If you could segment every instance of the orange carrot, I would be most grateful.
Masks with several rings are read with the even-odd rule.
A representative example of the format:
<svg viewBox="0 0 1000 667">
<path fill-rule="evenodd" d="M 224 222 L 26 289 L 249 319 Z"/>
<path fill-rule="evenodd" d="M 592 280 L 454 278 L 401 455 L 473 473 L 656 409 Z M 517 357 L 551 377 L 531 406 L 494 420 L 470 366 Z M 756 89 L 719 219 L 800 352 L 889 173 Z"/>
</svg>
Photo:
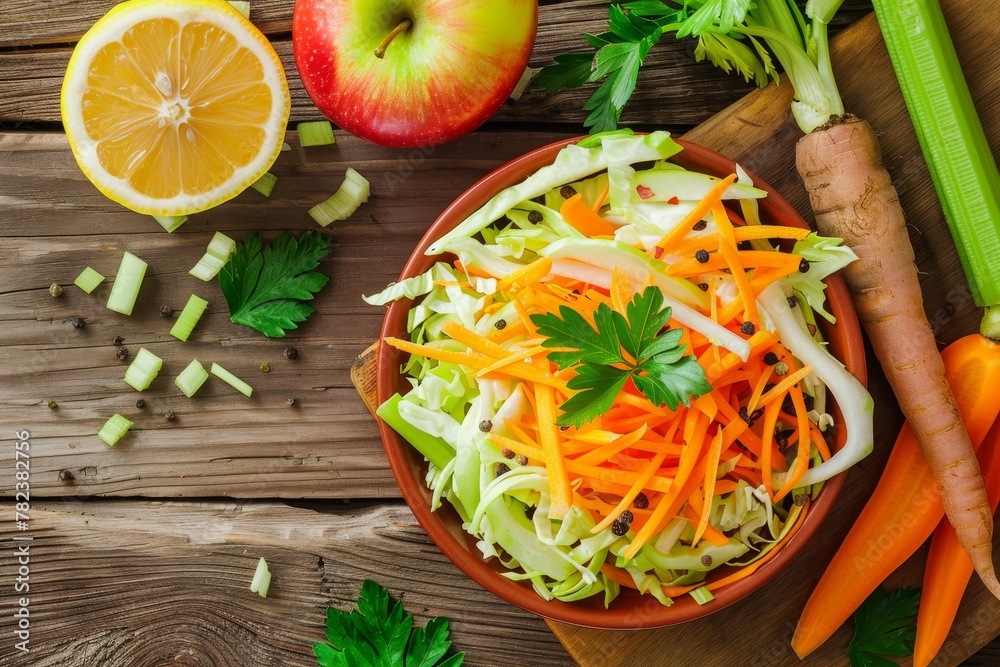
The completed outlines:
<svg viewBox="0 0 1000 667">
<path fill-rule="evenodd" d="M 842 239 L 860 258 L 843 269 L 861 321 L 904 414 L 918 441 L 938 486 L 945 511 L 986 587 L 1000 599 L 1000 585 L 992 561 L 992 518 L 978 463 L 956 400 L 948 384 L 932 330 L 926 317 L 905 218 L 889 176 L 882 164 L 878 140 L 868 122 L 848 117 L 841 122 L 815 131 L 798 140 L 795 159 L 810 199 L 820 233 Z"/>
<path fill-rule="evenodd" d="M 809 598 L 793 635 L 792 648 L 803 659 L 827 640 L 884 579 L 916 551 L 932 533 L 945 513 L 932 471 L 908 422 L 899 434 L 878 485 Z M 996 400 L 995 387 L 1000 386 L 1000 346 L 976 334 L 961 338 L 942 351 L 947 380 L 959 401 L 968 435 L 975 448 L 980 445 L 1000 411 L 1000 401 Z"/>
<path fill-rule="evenodd" d="M 539 384 L 535 386 L 536 415 L 539 426 L 539 432 L 551 496 L 549 514 L 552 519 L 563 519 L 572 505 L 572 491 L 570 487 L 565 458 L 561 451 L 559 430 L 556 424 L 556 406 L 554 392 L 551 387 Z"/>
<path fill-rule="evenodd" d="M 614 236 L 615 228 L 592 209 L 586 206 L 582 201 L 582 196 L 577 194 L 564 201 L 560 209 L 560 213 L 565 221 L 582 233 L 588 236 Z"/>
<path fill-rule="evenodd" d="M 925 569 L 918 615 L 916 640 L 913 658 L 913 667 L 925 667 L 931 662 L 942 646 L 951 628 L 964 592 L 974 571 L 973 564 L 959 542 L 954 529 L 947 520 L 942 520 L 933 535 Z M 1000 501 L 1000 419 L 992 425 L 978 452 L 978 456 L 984 476 L 991 509 L 995 511 Z"/>
<path fill-rule="evenodd" d="M 664 235 L 655 246 L 663 250 L 667 250 L 678 240 L 684 237 L 696 223 L 703 219 L 711 210 L 716 201 L 720 201 L 726 190 L 737 180 L 737 174 L 734 173 L 715 183 L 707 194 L 678 225 Z"/>
</svg>

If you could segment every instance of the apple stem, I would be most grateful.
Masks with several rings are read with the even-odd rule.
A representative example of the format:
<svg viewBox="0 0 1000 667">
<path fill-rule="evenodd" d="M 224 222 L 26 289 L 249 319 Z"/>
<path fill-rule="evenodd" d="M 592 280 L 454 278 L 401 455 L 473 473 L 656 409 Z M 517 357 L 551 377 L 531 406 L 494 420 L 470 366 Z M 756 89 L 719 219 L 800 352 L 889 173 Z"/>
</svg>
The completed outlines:
<svg viewBox="0 0 1000 667">
<path fill-rule="evenodd" d="M 412 20 L 408 18 L 402 20 L 385 38 L 381 43 L 374 51 L 374 55 L 380 59 L 384 57 L 386 49 L 393 39 L 400 33 L 409 29 L 412 25 Z"/>
</svg>

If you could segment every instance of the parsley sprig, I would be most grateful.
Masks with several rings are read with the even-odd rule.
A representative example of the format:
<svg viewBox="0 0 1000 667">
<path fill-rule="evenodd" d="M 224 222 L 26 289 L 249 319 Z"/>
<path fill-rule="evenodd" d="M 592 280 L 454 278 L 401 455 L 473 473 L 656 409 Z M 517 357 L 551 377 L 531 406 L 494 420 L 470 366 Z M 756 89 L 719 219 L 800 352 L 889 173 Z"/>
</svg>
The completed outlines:
<svg viewBox="0 0 1000 667">
<path fill-rule="evenodd" d="M 405 613 L 400 602 L 391 599 L 388 592 L 374 581 L 366 580 L 362 585 L 356 610 L 346 612 L 332 607 L 328 609 L 326 621 L 326 636 L 330 644 L 319 642 L 314 644 L 313 651 L 321 667 L 459 667 L 464 659 L 464 652 L 446 656 L 451 645 L 449 639 L 449 619 L 442 617 L 431 619 L 424 628 L 413 627 L 413 617 Z"/>
<path fill-rule="evenodd" d="M 690 405 L 690 399 L 712 391 L 703 369 L 693 356 L 684 354 L 685 345 L 678 344 L 684 332 L 679 329 L 669 329 L 661 333 L 670 318 L 672 308 L 663 306 L 663 295 L 657 288 L 650 286 L 627 303 L 625 315 L 602 303 L 594 313 L 594 327 L 579 313 L 568 306 L 561 306 L 558 313 L 535 314 L 530 317 L 540 335 L 545 336 L 543 347 L 571 348 L 567 351 L 550 352 L 549 359 L 561 369 L 575 366 L 577 374 L 566 384 L 570 389 L 580 390 L 563 404 L 557 424 L 577 427 L 608 411 L 629 379 L 653 403 L 675 410 L 679 404 Z"/>
<path fill-rule="evenodd" d="M 315 270 L 328 253 L 330 237 L 310 230 L 297 239 L 289 232 L 283 233 L 265 248 L 258 233 L 254 232 L 238 245 L 219 275 L 220 286 L 230 309 L 232 322 L 244 325 L 273 338 L 283 338 L 287 329 L 293 329 L 315 311 L 308 303 L 329 280 L 327 276 Z"/>
<path fill-rule="evenodd" d="M 852 667 L 896 667 L 896 663 L 880 656 L 904 657 L 913 654 L 916 635 L 915 623 L 920 599 L 920 589 L 902 588 L 888 592 L 880 586 L 865 601 L 854 614 L 855 633 L 848 648 L 848 656 Z"/>
<path fill-rule="evenodd" d="M 593 133 L 616 129 L 623 109 L 634 91 L 642 63 L 650 51 L 665 34 L 674 33 L 677 39 L 696 37 L 695 60 L 707 60 L 727 73 L 734 71 L 763 88 L 770 77 L 777 81 L 777 72 L 770 54 L 760 37 L 765 34 L 776 40 L 782 37 L 774 31 L 747 26 L 748 14 L 757 8 L 759 0 L 638 0 L 621 4 L 613 4 L 609 6 L 608 30 L 599 34 L 583 34 L 591 49 L 555 55 L 553 64 L 544 67 L 531 82 L 532 87 L 544 89 L 550 93 L 603 81 L 583 106 L 590 113 L 583 124 Z M 783 33 L 793 33 L 796 26 L 783 26 Z M 797 9 L 794 16 L 802 18 Z"/>
</svg>

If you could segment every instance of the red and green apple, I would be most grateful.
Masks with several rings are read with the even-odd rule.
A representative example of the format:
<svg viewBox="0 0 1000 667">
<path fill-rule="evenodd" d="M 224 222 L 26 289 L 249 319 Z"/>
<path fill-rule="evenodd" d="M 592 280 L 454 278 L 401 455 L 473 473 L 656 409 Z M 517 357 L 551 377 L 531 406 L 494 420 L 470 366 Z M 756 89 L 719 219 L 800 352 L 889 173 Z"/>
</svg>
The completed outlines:
<svg viewBox="0 0 1000 667">
<path fill-rule="evenodd" d="M 308 94 L 322 112 L 340 127 L 377 144 L 398 147 L 425 146 L 448 141 L 471 131 L 493 115 L 510 94 L 527 66 L 537 28 L 537 0 L 297 0 L 294 7 L 293 44 L 296 66 Z"/>
</svg>

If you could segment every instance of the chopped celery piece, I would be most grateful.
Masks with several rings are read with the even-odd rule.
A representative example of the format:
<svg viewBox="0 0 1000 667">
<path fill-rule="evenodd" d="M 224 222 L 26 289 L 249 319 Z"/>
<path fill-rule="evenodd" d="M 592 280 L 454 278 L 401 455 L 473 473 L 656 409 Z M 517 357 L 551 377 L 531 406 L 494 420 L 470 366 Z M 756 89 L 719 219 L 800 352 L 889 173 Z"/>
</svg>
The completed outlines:
<svg viewBox="0 0 1000 667">
<path fill-rule="evenodd" d="M 904 99 L 954 240 L 975 301 L 980 306 L 1000 305 L 1000 222 L 1000 173 L 978 116 L 938 0 L 876 0 L 873 5 Z"/>
<path fill-rule="evenodd" d="M 269 172 L 265 172 L 258 180 L 251 184 L 251 187 L 266 197 L 270 197 L 271 194 L 278 179 L 275 175 Z"/>
<path fill-rule="evenodd" d="M 300 144 L 303 147 L 330 145 L 335 144 L 335 138 L 332 125 L 328 120 L 321 121 L 311 121 L 298 123 L 297 128 Z"/>
<path fill-rule="evenodd" d="M 238 11 L 246 18 L 249 19 L 250 17 L 250 2 L 246 0 L 228 0 L 229 4 L 231 5 Z"/>
<path fill-rule="evenodd" d="M 169 333 L 176 338 L 182 341 L 187 341 L 190 334 L 208 306 L 208 302 L 196 295 L 192 294 L 189 298 L 184 308 Z"/>
<path fill-rule="evenodd" d="M 169 233 L 173 232 L 188 220 L 188 216 L 160 216 L 154 215 L 153 218 L 158 223 Z"/>
<path fill-rule="evenodd" d="M 228 260 L 236 245 L 235 241 L 224 234 L 216 232 L 205 253 L 196 265 L 188 273 L 204 281 L 208 281 L 216 276 Z"/>
<path fill-rule="evenodd" d="M 150 352 L 145 348 L 141 348 L 127 370 L 124 378 L 125 382 L 138 391 L 142 391 L 149 387 L 152 381 L 156 377 L 162 366 L 162 360 L 154 354 Z"/>
<path fill-rule="evenodd" d="M 245 382 L 214 362 L 211 367 L 211 374 L 219 378 L 249 398 L 252 393 L 252 387 Z"/>
<path fill-rule="evenodd" d="M 318 224 L 325 227 L 335 221 L 345 220 L 353 214 L 363 203 L 367 202 L 370 194 L 370 185 L 368 181 L 352 168 L 347 168 L 344 181 L 336 193 L 328 199 L 310 209 L 308 213 Z"/>
<path fill-rule="evenodd" d="M 271 576 L 265 559 L 261 557 L 258 562 L 250 587 L 250 591 L 256 593 L 262 598 L 266 598 L 269 587 Z"/>
<path fill-rule="evenodd" d="M 175 384 L 186 397 L 191 398 L 197 392 L 207 379 L 209 375 L 202 365 L 197 359 L 193 359 L 185 369 L 175 379 Z"/>
<path fill-rule="evenodd" d="M 114 446 L 128 431 L 134 425 L 134 423 L 121 415 L 116 413 L 103 425 L 98 434 L 99 439 L 109 446 Z"/>
<path fill-rule="evenodd" d="M 75 285 L 87 293 L 92 293 L 94 289 L 104 281 L 105 277 L 90 267 L 86 267 L 74 281 Z"/>
<path fill-rule="evenodd" d="M 716 598 L 707 587 L 703 586 L 690 591 L 689 595 L 700 605 L 703 605 L 714 600 Z"/>
<path fill-rule="evenodd" d="M 137 296 L 147 268 L 147 263 L 130 253 L 125 251 L 115 278 L 107 304 L 108 309 L 127 315 L 131 315 Z"/>
</svg>

